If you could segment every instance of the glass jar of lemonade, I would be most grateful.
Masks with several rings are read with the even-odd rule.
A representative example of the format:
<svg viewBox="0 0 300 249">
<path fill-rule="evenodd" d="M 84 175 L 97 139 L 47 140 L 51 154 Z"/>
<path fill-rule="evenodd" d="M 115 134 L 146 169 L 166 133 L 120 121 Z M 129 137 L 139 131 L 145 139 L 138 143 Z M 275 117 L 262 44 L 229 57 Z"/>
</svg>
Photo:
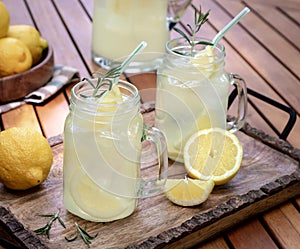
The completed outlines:
<svg viewBox="0 0 300 249">
<path fill-rule="evenodd" d="M 178 161 L 183 162 L 183 150 L 186 142 L 190 136 L 199 130 L 214 127 L 218 127 L 235 131 L 241 128 L 244 125 L 247 108 L 246 86 L 243 80 L 237 75 L 227 73 L 224 68 L 225 64 L 225 49 L 223 45 L 219 44 L 213 47 L 211 46 L 197 45 L 191 52 L 191 45 L 183 38 L 177 38 L 166 43 L 166 54 L 164 58 L 164 62 L 158 70 L 157 77 L 156 107 L 155 124 L 164 134 L 167 140 L 169 158 Z M 234 121 L 227 124 L 227 110 L 230 85 L 237 85 L 239 97 L 238 110 L 238 118 Z M 196 41 L 200 41 L 211 42 L 207 39 L 201 38 L 196 38 Z"/>
<path fill-rule="evenodd" d="M 169 38 L 169 24 L 172 22 L 177 22 L 184 11 L 192 0 L 94 0 L 93 26 L 92 41 L 92 56 L 94 61 L 103 67 L 107 69 L 111 68 L 118 64 L 142 41 L 146 41 L 148 45 L 146 49 L 126 68 L 126 72 L 131 72 L 135 73 L 149 71 L 156 69 L 164 52 L 164 46 Z"/>
<path fill-rule="evenodd" d="M 137 201 L 139 197 L 160 192 L 167 176 L 167 159 L 164 138 L 156 128 L 149 128 L 145 130 L 142 116 L 139 109 L 140 101 L 138 91 L 132 84 L 122 81 L 113 85 L 108 84 L 101 87 L 101 92 L 95 96 L 94 89 L 86 80 L 77 84 L 71 91 L 70 112 L 65 122 L 64 137 L 63 182 L 64 205 L 70 212 L 84 219 L 92 221 L 105 222 L 120 219 L 128 216 L 133 213 L 137 205 Z M 140 164 L 142 137 L 156 142 L 161 166 L 158 176 L 153 180 L 146 181 L 140 178 Z"/>
</svg>

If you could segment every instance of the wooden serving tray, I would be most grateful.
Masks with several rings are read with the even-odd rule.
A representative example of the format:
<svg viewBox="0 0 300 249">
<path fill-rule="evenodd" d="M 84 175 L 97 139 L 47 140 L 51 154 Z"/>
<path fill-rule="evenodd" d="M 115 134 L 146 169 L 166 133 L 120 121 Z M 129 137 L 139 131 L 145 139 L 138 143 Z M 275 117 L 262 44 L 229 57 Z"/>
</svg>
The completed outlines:
<svg viewBox="0 0 300 249">
<path fill-rule="evenodd" d="M 207 201 L 199 206 L 186 208 L 175 205 L 168 201 L 163 194 L 140 200 L 136 211 L 131 216 L 124 219 L 108 223 L 100 223 L 88 222 L 73 215 L 65 210 L 62 200 L 62 175 L 63 143 L 61 135 L 48 140 L 53 148 L 54 162 L 50 173 L 46 181 L 39 187 L 21 192 L 11 191 L 0 185 L 0 222 L 6 227 L 9 234 L 19 241 L 23 248 L 86 248 L 84 242 L 79 238 L 73 242 L 67 242 L 64 237 L 70 237 L 74 231 L 74 223 L 76 222 L 83 227 L 87 224 L 87 231 L 92 234 L 99 233 L 96 239 L 92 240 L 91 248 L 188 248 L 217 234 L 248 218 L 283 202 L 290 198 L 300 194 L 300 150 L 294 148 L 286 142 L 270 136 L 246 124 L 243 130 L 236 133 L 244 148 L 244 155 L 241 169 L 234 179 L 226 184 L 215 188 Z M 66 226 L 65 230 L 57 221 L 53 226 L 50 232 L 50 239 L 33 233 L 32 231 L 45 225 L 48 219 L 35 216 L 37 214 L 56 213 L 59 209 Z M 153 124 L 154 116 L 154 104 L 148 103 L 143 106 L 142 111 L 144 118 L 148 124 Z M 170 176 L 182 177 L 185 173 L 183 165 L 170 162 Z M 142 158 L 147 159 L 146 168 L 156 165 L 155 159 L 151 161 L 151 154 L 145 153 Z"/>
</svg>

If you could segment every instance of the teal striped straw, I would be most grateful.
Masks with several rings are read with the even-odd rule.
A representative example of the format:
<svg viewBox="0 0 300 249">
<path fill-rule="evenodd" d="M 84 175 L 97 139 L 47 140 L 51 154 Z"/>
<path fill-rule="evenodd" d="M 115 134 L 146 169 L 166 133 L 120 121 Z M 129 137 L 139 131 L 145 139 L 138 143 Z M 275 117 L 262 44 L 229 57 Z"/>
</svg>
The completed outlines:
<svg viewBox="0 0 300 249">
<path fill-rule="evenodd" d="M 250 9 L 247 7 L 246 7 L 233 19 L 221 30 L 218 33 L 214 38 L 212 41 L 213 45 L 215 46 L 219 41 L 225 34 L 226 33 L 238 22 L 240 21 L 240 19 L 248 13 L 250 12 Z"/>
</svg>

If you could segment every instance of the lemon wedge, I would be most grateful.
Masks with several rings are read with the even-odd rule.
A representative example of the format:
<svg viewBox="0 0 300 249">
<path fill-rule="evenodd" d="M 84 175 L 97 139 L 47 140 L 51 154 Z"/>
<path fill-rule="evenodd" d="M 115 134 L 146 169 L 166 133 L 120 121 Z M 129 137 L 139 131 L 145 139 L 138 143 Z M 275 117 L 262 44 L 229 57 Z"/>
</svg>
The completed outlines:
<svg viewBox="0 0 300 249">
<path fill-rule="evenodd" d="M 167 198 L 172 202 L 178 205 L 183 206 L 193 206 L 198 205 L 202 203 L 207 200 L 214 187 L 214 181 L 210 180 L 206 181 L 198 180 L 187 177 L 184 179 L 168 179 L 165 185 L 164 192 Z"/>
<path fill-rule="evenodd" d="M 97 109 L 97 112 L 113 112 L 117 111 L 118 106 L 116 105 L 123 102 L 122 94 L 118 85 L 119 84 L 114 84 L 111 90 L 107 90 L 100 99 L 98 103 L 99 103 L 99 105 Z"/>
<path fill-rule="evenodd" d="M 118 84 L 113 84 L 112 89 L 110 91 L 106 91 L 106 92 L 101 99 L 101 103 L 110 104 L 118 104 L 123 102 L 123 100 L 121 92 L 119 87 Z"/>
<path fill-rule="evenodd" d="M 239 171 L 243 155 L 243 149 L 237 137 L 232 133 L 226 130 L 219 128 L 212 128 L 201 130 L 197 132 L 189 138 L 184 148 L 184 164 L 189 176 L 203 180 L 208 180 L 210 179 L 214 181 L 216 185 L 224 184 L 234 177 L 237 173 Z"/>
<path fill-rule="evenodd" d="M 202 73 L 204 77 L 209 78 L 211 78 L 213 75 L 216 68 L 214 54 L 212 46 L 206 46 L 205 49 L 202 50 L 195 54 L 195 56 L 191 58 L 191 63 Z"/>
</svg>

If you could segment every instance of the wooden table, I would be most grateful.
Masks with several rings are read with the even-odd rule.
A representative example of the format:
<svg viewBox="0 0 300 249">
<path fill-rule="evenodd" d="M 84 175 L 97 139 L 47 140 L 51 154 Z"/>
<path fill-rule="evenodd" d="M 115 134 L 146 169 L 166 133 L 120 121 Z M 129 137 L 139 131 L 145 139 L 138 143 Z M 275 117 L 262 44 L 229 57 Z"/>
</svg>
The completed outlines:
<svg viewBox="0 0 300 249">
<path fill-rule="evenodd" d="M 299 95 L 300 83 L 300 4 L 298 0 L 276 1 L 265 1 L 251 0 L 247 1 L 193 0 L 193 4 L 198 7 L 201 2 L 203 10 L 211 9 L 210 20 L 202 32 L 203 36 L 212 37 L 240 11 L 247 5 L 252 11 L 237 25 L 230 31 L 222 41 L 226 48 L 227 56 L 227 70 L 238 73 L 243 76 L 247 83 L 249 88 L 295 110 L 297 115 L 300 116 L 300 99 Z M 91 60 L 92 0 L 45 0 L 41 1 L 31 0 L 3 0 L 11 14 L 11 24 L 28 24 L 36 26 L 43 36 L 53 48 L 55 53 L 55 63 L 70 66 L 78 69 L 82 78 L 99 69 Z M 300 200 L 298 196 L 249 220 L 244 221 L 230 229 L 204 243 L 199 244 L 194 248 L 235 248 L 239 249 L 246 248 L 299 248 L 300 242 Z M 64 121 L 68 112 L 68 101 L 71 85 L 61 91 L 45 105 L 34 106 L 26 105 L 0 115 L 1 130 L 16 126 L 24 126 L 34 128 L 48 138 L 62 133 Z M 280 110 L 250 95 L 249 100 L 249 111 L 247 119 L 250 125 L 276 137 L 281 133 L 288 119 L 286 112 Z M 140 89 L 155 88 L 154 79 L 142 75 L 131 79 Z M 298 120 L 286 140 L 295 147 L 300 148 L 300 124 Z M 183 26 L 191 20 L 193 16 L 192 8 L 188 8 L 179 25 Z M 153 95 L 144 96 L 146 101 L 153 100 Z M 1 234 L 10 239 L 2 227 Z"/>
</svg>

